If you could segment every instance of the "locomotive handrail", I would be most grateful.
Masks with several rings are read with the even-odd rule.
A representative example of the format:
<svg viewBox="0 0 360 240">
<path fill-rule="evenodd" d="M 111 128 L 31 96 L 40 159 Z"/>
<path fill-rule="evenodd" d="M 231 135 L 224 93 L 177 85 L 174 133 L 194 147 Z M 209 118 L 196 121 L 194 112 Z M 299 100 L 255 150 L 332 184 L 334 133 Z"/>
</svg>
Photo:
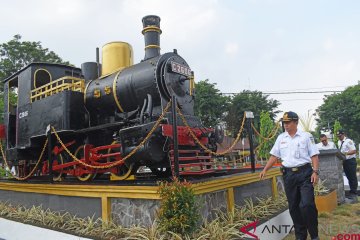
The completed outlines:
<svg viewBox="0 0 360 240">
<path fill-rule="evenodd" d="M 60 144 L 63 148 L 72 158 L 72 159 L 76 161 L 84 166 L 95 169 L 104 169 L 114 167 L 114 166 L 122 164 L 129 158 L 139 150 L 152 135 L 153 133 L 160 124 L 161 120 L 163 120 L 164 116 L 168 112 L 170 107 L 171 107 L 171 99 L 166 106 L 151 130 L 149 132 L 146 137 L 142 140 L 140 144 L 133 149 L 130 153 L 121 159 L 117 161 L 111 163 L 107 165 L 100 165 L 102 166 L 88 164 L 80 160 L 74 155 L 70 152 L 70 151 L 65 145 L 60 138 L 54 127 L 51 127 L 52 132 L 54 133 L 56 137 Z"/>
<path fill-rule="evenodd" d="M 33 102 L 37 100 L 39 100 L 66 90 L 69 90 L 77 92 L 82 92 L 83 94 L 85 87 L 85 83 L 84 79 L 74 77 L 70 76 L 65 76 L 50 82 L 40 87 L 33 89 L 31 92 L 30 100 Z"/>
<path fill-rule="evenodd" d="M 48 139 L 46 139 L 42 150 L 38 160 L 31 172 L 26 176 L 24 177 L 19 177 L 11 173 L 11 170 L 10 173 L 12 176 L 14 178 L 21 181 L 26 180 L 32 176 L 34 174 L 38 167 L 40 163 L 47 145 L 48 141 Z M 6 167 L 10 169 L 10 168 L 3 150 L 2 144 L 2 140 L 0 143 L 0 147 L 1 153 L 5 163 Z"/>
<path fill-rule="evenodd" d="M 213 155 L 218 156 L 224 155 L 232 150 L 240 139 L 241 135 L 242 132 L 244 128 L 244 124 L 246 119 L 246 115 L 244 114 L 242 121 L 241 126 L 238 133 L 236 138 L 230 147 L 226 150 L 218 153 L 213 151 L 205 146 L 206 145 L 203 145 L 192 130 L 184 116 L 179 108 L 177 106 L 177 109 L 176 109 L 182 120 L 190 134 L 196 142 L 202 148 L 207 152 Z"/>
</svg>

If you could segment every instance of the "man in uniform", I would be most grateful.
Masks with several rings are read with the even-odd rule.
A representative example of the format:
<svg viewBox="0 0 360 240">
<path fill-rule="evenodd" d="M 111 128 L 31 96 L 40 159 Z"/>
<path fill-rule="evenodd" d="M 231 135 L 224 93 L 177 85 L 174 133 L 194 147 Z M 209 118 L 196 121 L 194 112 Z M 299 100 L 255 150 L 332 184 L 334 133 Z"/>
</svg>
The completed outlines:
<svg viewBox="0 0 360 240">
<path fill-rule="evenodd" d="M 328 141 L 328 139 L 326 135 L 325 134 L 321 134 L 320 136 L 320 140 L 321 142 L 317 144 L 317 146 L 319 150 L 323 150 L 336 149 L 336 147 L 334 143 L 330 141 Z"/>
<path fill-rule="evenodd" d="M 357 192 L 358 182 L 356 174 L 357 165 L 356 158 L 356 148 L 354 143 L 351 139 L 347 138 L 344 131 L 340 129 L 337 133 L 337 135 L 339 139 L 338 144 L 340 152 L 345 155 L 346 159 L 343 162 L 343 166 L 344 172 L 348 180 L 350 189 L 350 194 L 349 198 L 354 202 L 357 202 Z"/>
<path fill-rule="evenodd" d="M 314 196 L 314 185 L 318 182 L 319 167 L 318 156 L 319 152 L 316 146 L 313 138 L 311 134 L 297 129 L 299 117 L 296 113 L 290 111 L 284 113 L 282 120 L 286 132 L 279 135 L 270 153 L 270 158 L 260 175 L 260 179 L 264 178 L 267 170 L 269 170 L 279 157 L 282 161 L 282 170 L 286 195 L 288 202 L 290 214 L 294 224 L 296 239 L 301 240 L 307 239 L 307 231 L 313 240 L 318 240 L 318 214 L 315 203 Z"/>
</svg>

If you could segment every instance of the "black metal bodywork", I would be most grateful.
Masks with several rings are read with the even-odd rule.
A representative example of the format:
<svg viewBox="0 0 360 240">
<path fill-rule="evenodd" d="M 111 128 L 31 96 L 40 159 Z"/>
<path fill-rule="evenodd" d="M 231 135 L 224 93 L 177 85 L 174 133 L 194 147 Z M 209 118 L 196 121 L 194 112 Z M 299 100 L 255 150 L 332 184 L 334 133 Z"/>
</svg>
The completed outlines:
<svg viewBox="0 0 360 240">
<path fill-rule="evenodd" d="M 62 139 L 70 141 L 75 140 L 77 146 L 84 144 L 90 144 L 94 146 L 110 145 L 114 140 L 121 144 L 121 151 L 124 156 L 130 153 L 143 139 L 149 132 L 170 100 L 172 96 L 176 97 L 178 105 L 191 127 L 201 127 L 200 120 L 194 116 L 194 97 L 190 89 L 190 81 L 193 74 L 185 60 L 174 51 L 160 55 L 158 49 L 147 49 L 144 60 L 139 63 L 117 71 L 106 76 L 98 77 L 99 69 L 99 63 L 86 63 L 82 72 L 77 68 L 58 64 L 40 63 L 33 63 L 18 72 L 5 80 L 5 125 L 7 130 L 6 137 L 7 141 L 6 152 L 7 158 L 12 160 L 16 163 L 20 160 L 37 160 L 46 137 L 46 128 L 50 125 L 54 127 Z M 35 89 L 34 80 L 34 72 L 38 69 L 42 69 L 50 74 L 53 80 L 68 76 L 74 76 L 84 79 L 86 86 L 84 92 L 75 92 L 67 89 L 35 101 L 31 101 L 31 90 Z M 157 129 L 145 144 L 132 157 L 127 160 L 127 164 L 145 165 L 150 167 L 169 167 L 170 163 L 167 149 L 170 144 L 169 139 L 163 136 L 160 129 Z M 18 97 L 17 106 L 11 107 L 8 101 L 8 93 L 14 84 L 18 89 Z M 159 44 L 158 34 L 148 32 L 144 34 L 146 44 Z M 143 19 L 144 27 L 158 25 L 160 20 L 155 16 L 149 16 Z M 169 112 L 162 121 L 162 123 L 171 124 L 171 117 Z M 178 126 L 184 126 L 183 122 L 178 118 Z"/>
</svg>

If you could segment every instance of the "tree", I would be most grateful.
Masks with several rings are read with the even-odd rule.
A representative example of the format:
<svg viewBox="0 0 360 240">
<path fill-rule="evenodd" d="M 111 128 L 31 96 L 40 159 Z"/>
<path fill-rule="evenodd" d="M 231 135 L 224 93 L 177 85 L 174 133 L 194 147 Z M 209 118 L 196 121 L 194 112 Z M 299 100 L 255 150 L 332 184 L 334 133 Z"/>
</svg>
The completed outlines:
<svg viewBox="0 0 360 240">
<path fill-rule="evenodd" d="M 27 65 L 33 62 L 41 62 L 58 63 L 70 65 L 70 62 L 64 62 L 58 55 L 51 51 L 47 48 L 42 47 L 40 42 L 21 41 L 21 35 L 15 35 L 12 40 L 11 40 L 6 43 L 0 44 L 0 80 L 1 80 L 11 75 Z"/>
<path fill-rule="evenodd" d="M 12 40 L 9 41 L 0 45 L 0 116 L 0 122 L 3 122 L 3 111 L 4 107 L 3 90 L 3 79 L 10 76 L 29 64 L 33 62 L 41 62 L 58 63 L 70 65 L 70 63 L 62 60 L 58 55 L 46 48 L 42 47 L 40 42 L 21 41 L 21 35 L 15 35 Z M 10 101 L 15 103 L 17 98 L 17 92 L 10 92 Z"/>
<path fill-rule="evenodd" d="M 279 111 L 275 109 L 281 104 L 276 100 L 272 99 L 268 99 L 269 95 L 265 95 L 259 91 L 255 91 L 245 90 L 240 93 L 235 95 L 231 100 L 231 104 L 229 107 L 228 113 L 225 119 L 227 126 L 228 130 L 232 132 L 234 136 L 238 131 L 239 131 L 242 119 L 245 111 L 253 111 L 255 118 L 255 120 L 259 118 L 261 112 L 263 111 L 269 113 L 271 119 L 273 120 L 275 116 Z M 258 126 L 258 123 L 255 123 L 255 126 Z"/>
<path fill-rule="evenodd" d="M 356 142 L 360 142 L 360 110 L 360 84 L 359 84 L 347 88 L 341 93 L 329 95 L 324 99 L 324 103 L 316 110 L 319 114 L 318 127 L 320 129 L 329 127 L 327 125 L 333 126 L 336 120 L 340 121 L 344 130 L 349 134 L 346 134 Z"/>
<path fill-rule="evenodd" d="M 229 105 L 229 97 L 223 96 L 220 92 L 216 87 L 216 83 L 209 83 L 209 79 L 205 79 L 207 80 L 199 81 L 195 86 L 196 93 L 195 104 L 195 116 L 199 116 L 205 126 L 209 127 L 213 127 L 222 121 L 223 121 L 225 112 Z"/>
<path fill-rule="evenodd" d="M 275 142 L 276 138 L 276 137 L 279 133 L 279 131 L 276 131 L 276 126 L 270 116 L 270 114 L 271 113 L 262 111 L 260 114 L 260 135 L 258 139 L 259 144 L 257 153 L 260 158 L 263 159 L 269 159 L 270 155 L 270 151 Z"/>
<path fill-rule="evenodd" d="M 338 130 L 342 129 L 340 122 L 337 120 L 335 120 L 333 131 L 334 140 L 333 138 L 333 140 L 336 145 L 338 144 L 338 143 L 339 137 L 338 139 L 337 134 Z"/>
</svg>

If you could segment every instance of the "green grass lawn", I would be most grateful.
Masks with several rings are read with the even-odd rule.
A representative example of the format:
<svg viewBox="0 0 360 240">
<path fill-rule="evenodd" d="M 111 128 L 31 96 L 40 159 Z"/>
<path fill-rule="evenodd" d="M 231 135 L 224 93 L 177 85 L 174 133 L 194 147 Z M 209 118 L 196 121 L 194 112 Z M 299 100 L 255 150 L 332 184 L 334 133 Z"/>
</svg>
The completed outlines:
<svg viewBox="0 0 360 240">
<path fill-rule="evenodd" d="M 343 204 L 337 207 L 333 212 L 329 213 L 320 213 L 318 218 L 319 224 L 319 236 L 321 240 L 336 239 L 360 239 L 360 202 L 355 204 Z M 292 233 L 285 238 L 285 240 L 291 240 L 295 239 L 295 235 L 296 234 Z"/>
</svg>

